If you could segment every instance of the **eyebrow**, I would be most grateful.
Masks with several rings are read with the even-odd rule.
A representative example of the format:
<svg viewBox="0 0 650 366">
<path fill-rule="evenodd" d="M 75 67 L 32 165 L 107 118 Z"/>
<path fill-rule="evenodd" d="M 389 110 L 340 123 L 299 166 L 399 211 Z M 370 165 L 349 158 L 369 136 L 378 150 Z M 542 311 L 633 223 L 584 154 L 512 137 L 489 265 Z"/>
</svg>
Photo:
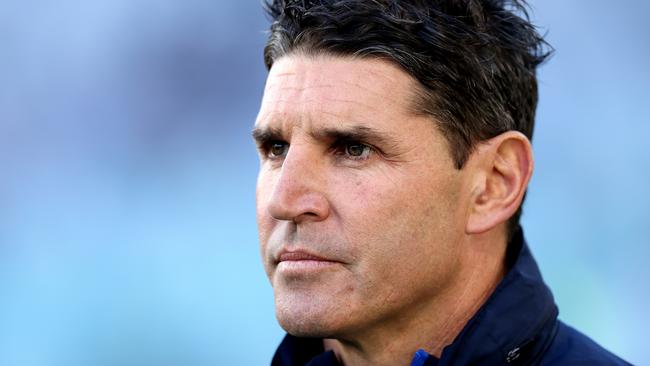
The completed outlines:
<svg viewBox="0 0 650 366">
<path fill-rule="evenodd" d="M 311 137 L 317 140 L 342 141 L 363 141 L 380 145 L 393 145 L 397 143 L 393 136 L 376 130 L 367 126 L 355 125 L 338 128 L 325 128 L 310 132 Z"/>
<path fill-rule="evenodd" d="M 282 140 L 282 134 L 280 130 L 276 128 L 268 127 L 255 127 L 251 133 L 253 138 L 258 145 L 262 145 L 270 141 L 277 140 Z"/>
<path fill-rule="evenodd" d="M 314 130 L 309 132 L 310 137 L 319 141 L 363 141 L 374 144 L 386 146 L 392 146 L 397 144 L 396 139 L 390 135 L 376 130 L 370 127 L 361 125 L 353 125 L 344 127 L 330 128 L 325 128 Z M 283 139 L 281 131 L 279 129 L 271 127 L 255 127 L 252 132 L 252 136 L 258 145 L 262 145 L 270 141 L 279 140 Z"/>
</svg>

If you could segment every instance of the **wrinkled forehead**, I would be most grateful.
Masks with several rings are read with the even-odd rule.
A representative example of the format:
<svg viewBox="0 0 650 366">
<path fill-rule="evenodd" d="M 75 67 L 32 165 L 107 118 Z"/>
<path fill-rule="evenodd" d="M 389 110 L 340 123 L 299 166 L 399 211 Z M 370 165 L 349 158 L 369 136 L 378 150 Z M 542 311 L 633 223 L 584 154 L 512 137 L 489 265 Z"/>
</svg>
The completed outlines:
<svg viewBox="0 0 650 366">
<path fill-rule="evenodd" d="M 366 115 L 376 113 L 407 113 L 410 109 L 417 83 L 408 74 L 392 63 L 381 59 L 344 57 L 323 55 L 316 56 L 304 55 L 289 55 L 276 61 L 270 71 L 266 85 L 260 113 L 286 113 L 290 111 L 327 113 L 360 114 Z"/>
</svg>

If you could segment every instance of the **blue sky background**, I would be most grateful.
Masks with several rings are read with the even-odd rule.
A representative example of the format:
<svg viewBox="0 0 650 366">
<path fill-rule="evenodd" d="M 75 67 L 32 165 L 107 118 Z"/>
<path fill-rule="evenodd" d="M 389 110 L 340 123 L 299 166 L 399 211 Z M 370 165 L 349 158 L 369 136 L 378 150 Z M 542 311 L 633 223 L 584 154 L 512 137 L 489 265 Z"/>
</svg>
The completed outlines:
<svg viewBox="0 0 650 366">
<path fill-rule="evenodd" d="M 266 365 L 283 334 L 275 322 L 271 289 L 260 264 L 254 214 L 254 188 L 258 162 L 250 136 L 266 73 L 261 60 L 267 22 L 257 1 L 211 0 L 98 0 L 90 1 L 4 0 L 0 5 L 0 325 L 0 364 L 9 366 L 92 365 Z M 649 116 L 650 2 L 641 0 L 597 1 L 532 0 L 534 18 L 558 52 L 539 72 L 541 96 L 535 138 L 536 170 L 529 192 L 523 220 L 526 235 L 560 307 L 560 317 L 635 364 L 650 363 L 647 341 L 647 308 L 650 301 L 650 197 Z"/>
</svg>

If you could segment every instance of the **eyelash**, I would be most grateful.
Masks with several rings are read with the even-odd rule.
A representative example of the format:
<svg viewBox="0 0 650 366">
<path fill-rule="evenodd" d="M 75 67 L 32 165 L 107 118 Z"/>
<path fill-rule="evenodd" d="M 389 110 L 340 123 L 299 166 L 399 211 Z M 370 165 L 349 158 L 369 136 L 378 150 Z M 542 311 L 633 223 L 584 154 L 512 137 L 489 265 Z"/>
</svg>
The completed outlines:
<svg viewBox="0 0 650 366">
<path fill-rule="evenodd" d="M 337 158 L 355 161 L 364 161 L 370 158 L 370 155 L 378 151 L 370 145 L 358 141 L 348 140 L 341 140 L 335 142 L 330 149 Z M 262 144 L 261 149 L 264 156 L 270 160 L 278 160 L 282 159 L 289 149 L 289 144 L 284 141 L 278 140 L 272 140 Z M 348 150 L 346 150 L 352 146 L 359 146 L 364 149 L 361 156 L 350 155 Z M 279 145 L 282 144 L 285 149 L 283 155 L 275 155 L 271 153 L 275 145 Z"/>
<path fill-rule="evenodd" d="M 357 141 L 348 141 L 344 140 L 342 141 L 338 141 L 331 147 L 336 155 L 345 159 L 356 161 L 364 161 L 368 159 L 370 154 L 374 153 L 376 151 L 370 145 Z M 346 150 L 352 146 L 360 146 L 364 149 L 362 155 L 363 156 L 358 156 L 350 155 L 348 150 Z"/>
<path fill-rule="evenodd" d="M 283 141 L 277 140 L 272 140 L 274 141 L 269 141 L 265 142 L 261 145 L 261 149 L 263 154 L 266 158 L 271 160 L 275 160 L 280 158 L 280 156 L 272 155 L 272 150 L 274 146 L 274 145 L 278 145 L 281 144 L 284 146 L 285 150 L 285 154 L 289 147 L 289 144 Z"/>
</svg>

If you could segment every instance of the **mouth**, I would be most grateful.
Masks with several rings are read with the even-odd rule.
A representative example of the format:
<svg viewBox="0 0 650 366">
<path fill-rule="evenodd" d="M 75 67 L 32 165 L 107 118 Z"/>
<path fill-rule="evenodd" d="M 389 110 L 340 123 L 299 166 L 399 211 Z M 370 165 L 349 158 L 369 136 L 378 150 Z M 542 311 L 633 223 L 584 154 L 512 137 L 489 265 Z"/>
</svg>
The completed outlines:
<svg viewBox="0 0 650 366">
<path fill-rule="evenodd" d="M 278 272 L 283 273 L 288 275 L 291 274 L 297 275 L 320 271 L 328 269 L 341 263 L 341 262 L 304 251 L 300 250 L 292 251 L 283 250 L 279 255 L 276 263 Z"/>
</svg>

